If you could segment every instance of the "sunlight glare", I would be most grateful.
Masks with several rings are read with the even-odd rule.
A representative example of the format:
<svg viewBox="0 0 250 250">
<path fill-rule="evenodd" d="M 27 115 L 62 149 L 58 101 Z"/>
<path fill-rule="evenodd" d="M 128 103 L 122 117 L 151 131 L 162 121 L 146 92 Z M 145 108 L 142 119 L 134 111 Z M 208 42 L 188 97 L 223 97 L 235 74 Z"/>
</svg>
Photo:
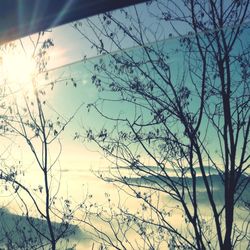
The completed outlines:
<svg viewBox="0 0 250 250">
<path fill-rule="evenodd" d="M 24 53 L 21 53 L 14 52 L 3 55 L 0 66 L 2 68 L 1 71 L 2 75 L 1 77 L 8 83 L 19 85 L 30 84 L 35 74 L 36 68 L 35 61 L 32 57 L 28 56 Z"/>
</svg>

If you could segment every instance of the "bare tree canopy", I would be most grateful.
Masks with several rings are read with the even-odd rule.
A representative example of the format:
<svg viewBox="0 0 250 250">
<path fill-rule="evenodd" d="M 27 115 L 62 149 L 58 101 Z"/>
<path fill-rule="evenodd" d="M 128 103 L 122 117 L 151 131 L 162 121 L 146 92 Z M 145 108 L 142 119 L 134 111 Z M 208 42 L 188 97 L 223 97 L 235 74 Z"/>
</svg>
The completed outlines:
<svg viewBox="0 0 250 250">
<path fill-rule="evenodd" d="M 250 0 L 178 0 L 153 0 L 127 8 L 101 14 L 74 23 L 55 32 L 59 38 L 54 40 L 50 30 L 0 46 L 0 188 L 1 196 L 0 219 L 0 248 L 15 249 L 105 249 L 195 249 L 199 250 L 212 249 L 250 249 L 250 239 L 250 175 L 249 133 L 250 127 L 250 25 Z M 109 1 L 120 6 L 130 1 Z M 55 57 L 49 65 L 50 51 Z M 84 52 L 83 59 L 75 63 L 69 63 L 81 57 Z M 64 58 L 60 61 L 54 54 L 61 54 Z M 67 42 L 76 50 L 65 48 Z M 87 168 L 93 166 L 94 177 Z M 31 61 L 19 60 L 20 56 Z M 86 4 L 92 6 L 98 0 Z M 61 22 L 50 17 L 52 22 Z M 58 43 L 58 50 L 52 50 Z M 86 44 L 92 49 L 88 52 Z M 70 5 L 75 1 L 66 1 Z M 82 15 L 80 7 L 77 12 Z"/>
<path fill-rule="evenodd" d="M 240 243 L 249 241 L 249 210 L 242 209 L 247 202 L 249 189 L 249 85 L 249 1 L 204 1 L 200 0 L 174 1 L 159 1 L 149 1 L 143 11 L 138 8 L 100 15 L 94 21 L 90 19 L 75 23 L 75 29 L 86 38 L 101 57 L 96 59 L 92 69 L 92 82 L 100 92 L 98 101 L 87 105 L 89 109 L 97 112 L 110 122 L 99 131 L 95 131 L 94 126 L 86 131 L 86 138 L 96 143 L 111 161 L 110 175 L 100 173 L 100 177 L 109 182 L 113 182 L 142 203 L 141 212 L 132 212 L 120 206 L 115 213 L 111 208 L 109 216 L 102 210 L 97 210 L 96 215 L 111 228 L 115 241 L 91 222 L 91 215 L 88 223 L 95 231 L 98 241 L 105 245 L 121 249 L 138 249 L 127 237 L 132 229 L 144 243 L 140 249 L 162 249 L 164 242 L 172 249 L 235 249 Z M 171 218 L 176 218 L 179 214 L 179 228 Z M 240 209 L 241 223 L 239 223 L 237 209 Z M 136 46 L 132 49 L 126 49 L 129 45 Z"/>
</svg>

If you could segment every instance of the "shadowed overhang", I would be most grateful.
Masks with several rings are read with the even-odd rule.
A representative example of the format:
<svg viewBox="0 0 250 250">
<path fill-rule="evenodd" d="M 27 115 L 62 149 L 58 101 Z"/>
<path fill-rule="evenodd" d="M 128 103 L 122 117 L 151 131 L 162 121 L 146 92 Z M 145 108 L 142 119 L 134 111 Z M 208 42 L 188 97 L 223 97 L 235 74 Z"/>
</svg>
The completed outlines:
<svg viewBox="0 0 250 250">
<path fill-rule="evenodd" d="M 147 1 L 145 0 L 0 0 L 0 45 L 6 42 L 13 40 L 53 27 L 77 20 L 97 14 L 139 3 Z"/>
</svg>

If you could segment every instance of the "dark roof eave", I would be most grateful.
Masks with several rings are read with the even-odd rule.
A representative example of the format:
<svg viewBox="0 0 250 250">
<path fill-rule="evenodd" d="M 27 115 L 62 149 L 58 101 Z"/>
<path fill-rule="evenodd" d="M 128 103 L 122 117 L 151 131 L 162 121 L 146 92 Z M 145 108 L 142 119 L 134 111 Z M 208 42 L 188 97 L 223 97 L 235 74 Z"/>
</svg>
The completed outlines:
<svg viewBox="0 0 250 250">
<path fill-rule="evenodd" d="M 60 25 L 84 18 L 97 14 L 102 13 L 116 9 L 143 2 L 147 0 L 62 0 L 58 1 L 54 0 L 12 0 L 10 1 L 0 1 L 0 45 L 7 42 L 41 31 Z"/>
</svg>

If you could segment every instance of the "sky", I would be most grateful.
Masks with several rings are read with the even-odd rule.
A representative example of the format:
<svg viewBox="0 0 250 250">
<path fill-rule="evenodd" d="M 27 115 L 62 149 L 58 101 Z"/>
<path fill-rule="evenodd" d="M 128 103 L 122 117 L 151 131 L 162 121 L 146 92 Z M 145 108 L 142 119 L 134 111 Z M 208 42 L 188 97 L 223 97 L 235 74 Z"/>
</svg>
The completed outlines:
<svg viewBox="0 0 250 250">
<path fill-rule="evenodd" d="M 106 127 L 111 128 L 115 123 L 103 118 L 96 112 L 87 110 L 87 104 L 93 102 L 99 97 L 114 99 L 118 97 L 111 93 L 100 93 L 92 82 L 93 66 L 101 60 L 108 63 L 109 57 L 105 55 L 97 56 L 95 50 L 90 48 L 89 43 L 73 28 L 73 24 L 67 24 L 45 32 L 43 39 L 49 38 L 53 40 L 54 46 L 48 49 L 47 61 L 48 74 L 36 75 L 39 88 L 46 91 L 46 106 L 45 111 L 48 118 L 57 120 L 57 117 L 67 120 L 75 113 L 73 120 L 68 124 L 58 140 L 54 141 L 50 146 L 50 161 L 56 158 L 62 144 L 62 151 L 60 157 L 53 169 L 53 183 L 51 187 L 54 193 L 60 187 L 58 196 L 69 198 L 76 203 L 83 199 L 86 194 L 93 194 L 98 201 L 103 201 L 104 191 L 118 195 L 112 184 L 101 182 L 91 170 L 107 171 L 111 164 L 100 149 L 93 144 L 85 140 L 73 140 L 76 133 L 84 134 L 84 129 L 90 128 L 96 131 Z M 16 93 L 8 99 L 7 103 L 17 99 L 20 107 L 24 105 L 22 93 L 32 96 L 32 84 L 34 65 L 29 59 L 33 51 L 33 43 L 39 35 L 35 34 L 30 37 L 24 38 L 16 42 L 15 52 L 11 55 L 12 47 L 4 46 L 0 49 L 0 82 L 8 81 L 8 86 Z M 19 177 L 26 183 L 36 190 L 42 182 L 43 177 L 25 140 L 17 136 L 13 138 L 1 138 L 0 154 L 6 166 L 16 165 L 21 170 L 25 170 L 25 174 Z M 175 35 L 169 39 L 168 33 L 174 33 L 170 26 L 163 28 L 152 24 L 152 20 L 147 15 L 145 5 L 138 9 L 144 24 L 152 30 L 157 30 L 159 35 L 155 37 L 149 35 L 148 40 L 153 46 L 162 48 L 162 52 L 174 55 L 168 59 L 173 79 L 178 82 L 182 79 L 183 71 L 187 69 L 183 53 L 177 51 L 179 44 Z M 106 114 L 115 116 L 125 117 L 133 120 L 136 112 L 133 106 L 120 102 L 110 102 L 103 105 L 102 109 Z M 20 213 L 20 204 L 9 192 L 9 196 L 4 194 L 2 198 L 3 203 L 16 213 Z M 129 54 L 139 58 L 142 54 L 142 49 L 132 42 L 125 39 L 123 43 L 126 50 Z M 214 153 L 218 148 L 217 136 L 212 129 L 208 136 L 208 142 Z M 249 28 L 243 35 L 243 42 L 249 44 Z M 151 166 L 156 164 L 144 155 L 146 165 Z M 179 26 L 180 32 L 185 35 L 189 30 L 184 26 Z M 194 99 L 191 108 L 197 109 L 199 103 Z M 118 48 L 109 44 L 109 50 L 113 52 Z M 94 24 L 99 22 L 98 17 L 91 17 Z M 144 118 L 148 120 L 151 114 L 144 112 Z M 86 63 L 82 60 L 85 54 L 87 58 Z M 34 139 L 34 146 L 40 147 Z M 190 81 L 190 77 L 186 76 L 185 81 Z M 111 79 L 105 79 L 106 83 L 110 83 Z M 203 130 L 207 129 L 204 123 Z M 120 127 L 121 131 L 127 128 Z M 89 37 L 94 39 L 94 34 Z M 149 70 L 152 75 L 154 70 Z M 133 7 L 129 11 L 134 12 Z M 119 10 L 116 15 L 120 15 Z M 89 32 L 86 27 L 85 32 Z"/>
<path fill-rule="evenodd" d="M 102 118 L 95 112 L 87 112 L 86 105 L 94 101 L 101 95 L 91 82 L 91 73 L 94 64 L 100 60 L 100 57 L 96 57 L 96 51 L 90 48 L 89 43 L 73 28 L 73 24 L 67 24 L 45 32 L 43 39 L 50 38 L 53 40 L 54 46 L 48 50 L 48 75 L 46 78 L 43 74 L 39 75 L 39 84 L 46 85 L 52 82 L 57 82 L 53 88 L 47 88 L 46 92 L 48 107 L 52 107 L 50 112 L 53 113 L 52 109 L 57 111 L 63 117 L 67 119 L 81 106 L 74 119 L 68 126 L 62 136 L 66 146 L 68 154 L 62 154 L 62 169 L 68 169 L 69 164 L 74 162 L 74 169 L 84 165 L 84 169 L 88 169 L 101 163 L 96 163 L 95 159 L 104 159 L 95 147 L 87 143 L 82 144 L 78 141 L 71 141 L 75 133 L 89 127 L 97 129 L 111 125 L 108 121 Z M 29 82 L 30 79 L 22 79 L 22 75 L 29 75 L 29 70 L 33 70 L 34 65 L 29 61 L 26 60 L 26 55 L 30 55 L 33 50 L 33 43 L 37 38 L 37 33 L 29 37 L 21 39 L 22 43 L 16 42 L 15 54 L 10 58 L 6 55 L 12 48 L 4 48 L 1 54 L 1 60 L 7 61 L 5 70 L 6 70 L 8 79 L 14 86 L 16 81 Z M 164 27 L 168 32 L 157 32 L 161 34 L 157 39 L 162 42 L 155 42 L 155 46 L 162 46 L 165 53 L 176 50 L 178 44 L 177 39 L 167 37 L 167 33 L 171 33 L 170 27 Z M 180 70 L 183 64 L 183 55 L 177 52 L 177 56 L 170 57 L 170 64 L 173 77 L 177 79 L 181 76 Z M 134 112 L 131 108 L 129 113 L 127 107 L 123 105 L 114 105 L 111 103 L 106 105 L 105 109 L 110 114 L 119 114 L 133 116 Z M 146 7 L 142 4 L 139 9 L 139 15 L 150 29 L 155 29 L 151 19 L 146 14 Z M 140 47 L 134 47 L 133 42 L 129 42 L 124 45 L 131 54 L 140 55 Z M 189 31 L 185 26 L 178 27 L 183 35 Z M 24 84 L 12 87 L 18 89 L 23 88 L 29 90 L 29 86 Z M 92 17 L 91 21 L 98 23 L 99 21 L 97 17 Z M 84 63 L 82 60 L 84 55 L 89 59 Z M 154 42 L 155 37 L 148 37 L 149 41 Z M 13 67 L 16 69 L 14 74 L 9 73 Z M 71 81 L 72 77 L 76 82 L 78 87 L 74 87 L 74 82 Z M 103 61 L 108 60 L 108 56 L 102 56 Z M 116 48 L 110 47 L 110 51 L 116 51 Z M 112 94 L 107 94 L 106 97 L 113 98 Z M 94 151 L 91 154 L 87 149 Z M 129 11 L 134 12 L 133 7 Z M 17 55 L 21 56 L 19 61 Z M 120 15 L 118 10 L 116 15 Z M 103 161 L 103 165 L 108 164 Z M 23 68 L 19 65 L 24 64 Z M 215 141 L 211 140 L 212 145 Z M 25 47 L 25 53 L 22 51 Z"/>
</svg>

